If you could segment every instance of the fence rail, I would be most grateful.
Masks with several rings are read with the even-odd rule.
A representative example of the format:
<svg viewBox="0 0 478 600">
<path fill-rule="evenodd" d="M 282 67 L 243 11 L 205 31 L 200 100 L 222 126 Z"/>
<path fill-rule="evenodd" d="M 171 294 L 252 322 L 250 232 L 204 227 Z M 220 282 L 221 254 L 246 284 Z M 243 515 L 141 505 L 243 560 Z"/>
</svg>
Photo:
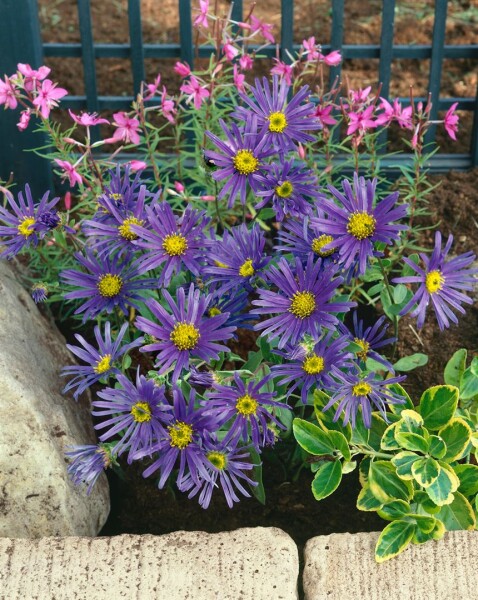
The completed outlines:
<svg viewBox="0 0 478 600">
<path fill-rule="evenodd" d="M 28 62 L 36 68 L 43 63 L 43 57 L 81 58 L 83 65 L 85 94 L 65 97 L 60 105 L 64 108 L 82 109 L 93 112 L 109 109 L 128 109 L 145 78 L 145 60 L 153 58 L 179 58 L 193 65 L 195 57 L 193 38 L 191 0 L 178 0 L 179 22 L 179 43 L 159 44 L 145 44 L 142 37 L 141 0 L 128 0 L 129 44 L 94 43 L 89 0 L 77 0 L 80 38 L 80 43 L 43 43 L 41 39 L 37 0 L 2 0 L 0 27 L 0 63 L 2 72 L 14 73 L 18 62 Z M 322 45 L 325 51 L 340 50 L 345 59 L 378 59 L 378 80 L 382 82 L 381 94 L 386 97 L 389 93 L 392 61 L 398 59 L 426 59 L 430 61 L 428 88 L 432 101 L 431 119 L 436 119 L 439 111 L 448 109 L 454 102 L 458 102 L 458 110 L 474 111 L 469 154 L 437 154 L 430 163 L 432 170 L 443 171 L 452 168 L 465 169 L 478 165 L 478 96 L 464 98 L 440 97 L 440 84 L 444 59 L 478 59 L 478 45 L 445 45 L 448 0 L 436 0 L 432 43 L 428 45 L 394 45 L 396 0 L 383 0 L 380 44 L 344 44 L 344 0 L 331 0 L 332 29 L 330 43 Z M 51 182 L 48 164 L 32 153 L 25 154 L 23 150 L 41 145 L 37 137 L 28 132 L 19 133 L 15 127 L 16 119 L 9 110 L 0 116 L 0 177 L 7 178 L 10 171 L 14 171 L 17 181 L 32 180 L 33 188 L 38 189 Z M 130 59 L 133 76 L 133 88 L 129 96 L 98 95 L 96 61 L 105 58 Z M 281 58 L 287 62 L 289 53 L 300 48 L 293 42 L 294 0 L 281 0 L 281 34 L 279 50 Z M 239 22 L 243 17 L 243 0 L 235 0 L 232 9 L 232 17 Z M 341 75 L 341 65 L 330 69 L 330 81 Z M 205 46 L 199 49 L 198 57 L 207 57 L 214 48 Z M 276 47 L 262 49 L 260 53 L 271 57 L 276 55 Z M 427 143 L 435 140 L 435 131 L 432 126 L 427 135 Z M 399 160 L 406 161 L 408 156 L 404 153 Z M 401 98 L 405 105 L 410 102 L 408 98 Z"/>
</svg>

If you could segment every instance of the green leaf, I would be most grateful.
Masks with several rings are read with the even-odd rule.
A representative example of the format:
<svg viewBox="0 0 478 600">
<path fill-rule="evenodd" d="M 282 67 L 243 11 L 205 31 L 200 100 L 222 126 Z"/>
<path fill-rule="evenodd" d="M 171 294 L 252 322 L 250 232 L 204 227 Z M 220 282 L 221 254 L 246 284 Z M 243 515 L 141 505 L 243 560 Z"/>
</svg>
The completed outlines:
<svg viewBox="0 0 478 600">
<path fill-rule="evenodd" d="M 316 425 L 302 419 L 295 418 L 293 422 L 293 432 L 296 439 L 300 446 L 310 454 L 319 456 L 333 454 L 334 446 L 330 439 L 329 435 Z"/>
<path fill-rule="evenodd" d="M 409 395 L 403 387 L 399 383 L 395 383 L 388 386 L 389 390 L 394 394 L 402 396 L 405 400 L 405 404 L 390 404 L 389 408 L 391 412 L 399 416 L 403 410 L 411 409 L 411 410 L 415 409 L 413 403 Z"/>
<path fill-rule="evenodd" d="M 407 515 L 411 512 L 410 504 L 402 500 L 395 500 L 395 501 L 385 504 L 376 512 L 383 519 L 391 521 L 399 519 Z"/>
<path fill-rule="evenodd" d="M 416 480 L 418 484 L 425 488 L 432 484 L 437 478 L 440 471 L 440 467 L 437 461 L 432 458 L 421 458 L 413 463 L 411 468 L 414 479 Z"/>
<path fill-rule="evenodd" d="M 431 435 L 429 441 L 429 454 L 435 458 L 440 459 L 444 457 L 446 453 L 446 445 L 441 437 L 435 435 Z"/>
<path fill-rule="evenodd" d="M 453 493 L 458 488 L 458 484 L 456 487 L 453 479 L 448 470 L 442 467 L 436 480 L 429 486 L 425 490 L 430 498 L 436 505 L 441 506 L 452 503 L 454 498 Z"/>
<path fill-rule="evenodd" d="M 478 358 L 476 355 L 472 360 L 470 367 L 471 373 L 477 377 L 478 377 Z"/>
<path fill-rule="evenodd" d="M 250 448 L 249 450 L 253 466 L 251 479 L 256 482 L 257 482 L 257 486 L 250 486 L 250 489 L 254 497 L 264 506 L 266 502 L 266 496 L 262 478 L 262 464 L 260 456 L 258 452 L 254 448 Z"/>
<path fill-rule="evenodd" d="M 349 444 L 345 436 L 341 433 L 337 431 L 331 431 L 327 433 L 333 445 L 334 445 L 334 449 L 339 451 L 344 459 L 347 461 L 351 461 L 351 453 L 350 449 Z"/>
<path fill-rule="evenodd" d="M 408 288 L 403 284 L 397 284 L 393 289 L 393 299 L 395 304 L 401 304 L 405 299 L 407 295 Z"/>
<path fill-rule="evenodd" d="M 437 519 L 435 517 L 427 516 L 428 515 L 411 514 L 410 517 L 414 519 L 418 527 L 422 532 L 426 534 L 430 534 L 434 530 Z"/>
<path fill-rule="evenodd" d="M 255 352 L 249 352 L 247 362 L 241 367 L 245 370 L 249 370 L 253 373 L 257 370 L 263 359 L 262 353 L 260 350 Z"/>
<path fill-rule="evenodd" d="M 398 443 L 395 438 L 395 434 L 396 428 L 397 423 L 393 423 L 387 427 L 382 437 L 381 442 L 381 449 L 387 451 L 392 450 L 396 450 L 400 449 L 400 445 Z"/>
<path fill-rule="evenodd" d="M 442 521 L 447 531 L 460 530 L 474 530 L 476 523 L 476 519 L 473 508 L 467 499 L 460 492 L 456 492 L 452 503 L 441 507 L 440 511 L 435 516 Z"/>
<path fill-rule="evenodd" d="M 428 356 L 424 354 L 420 353 L 415 353 L 415 354 L 408 356 L 402 358 L 396 362 L 393 366 L 396 371 L 407 372 L 419 367 L 424 366 L 428 361 Z"/>
<path fill-rule="evenodd" d="M 472 372 L 471 367 L 465 370 L 460 381 L 460 398 L 464 400 L 468 400 L 478 395 L 478 377 Z"/>
<path fill-rule="evenodd" d="M 383 503 L 389 502 L 397 499 L 401 499 L 407 501 L 412 497 L 412 487 L 410 483 L 401 479 L 397 474 L 395 467 L 390 461 L 381 461 L 373 461 L 370 466 L 369 477 L 369 482 L 370 488 L 374 496 Z"/>
<path fill-rule="evenodd" d="M 417 451 L 425 454 L 428 452 L 429 446 L 427 440 L 419 434 L 406 432 L 401 432 L 397 427 L 395 438 L 402 448 L 412 451 Z"/>
<path fill-rule="evenodd" d="M 446 461 L 451 462 L 460 458 L 470 441 L 472 433 L 471 429 L 467 423 L 461 418 L 454 418 L 442 429 L 440 429 L 439 434 L 445 443 L 447 448 L 445 455 L 443 456 L 443 460 Z"/>
<path fill-rule="evenodd" d="M 342 471 L 344 475 L 354 471 L 355 470 L 357 466 L 357 462 L 355 461 L 344 461 L 342 465 Z"/>
<path fill-rule="evenodd" d="M 459 387 L 461 378 L 466 367 L 467 350 L 463 348 L 456 351 L 448 362 L 445 368 L 444 372 L 444 376 L 445 384 L 454 386 Z"/>
<path fill-rule="evenodd" d="M 352 430 L 351 438 L 351 442 L 356 445 L 361 446 L 368 446 L 370 435 L 370 429 L 366 428 L 361 418 L 358 418 L 356 422 L 355 426 Z"/>
<path fill-rule="evenodd" d="M 447 385 L 439 385 L 427 389 L 423 394 L 420 400 L 419 411 L 423 418 L 425 427 L 430 430 L 435 430 L 439 429 L 448 423 L 452 418 L 458 405 L 459 391 L 455 386 Z"/>
<path fill-rule="evenodd" d="M 473 464 L 459 464 L 452 467 L 460 480 L 460 484 L 458 491 L 465 496 L 470 497 L 478 493 L 478 466 Z"/>
<path fill-rule="evenodd" d="M 388 423 L 378 414 L 374 412 L 371 419 L 371 427 L 369 431 L 368 444 L 370 447 L 377 451 L 380 451 L 381 440 L 386 429 L 387 429 Z"/>
<path fill-rule="evenodd" d="M 413 452 L 407 451 L 403 451 L 396 454 L 391 460 L 392 464 L 395 466 L 397 475 L 404 480 L 413 480 L 412 467 L 413 463 L 422 457 Z"/>
<path fill-rule="evenodd" d="M 379 501 L 372 493 L 369 486 L 365 485 L 359 493 L 356 506 L 360 511 L 370 512 L 379 510 L 382 506 L 382 502 Z"/>
<path fill-rule="evenodd" d="M 340 483 L 342 478 L 342 468 L 340 460 L 325 462 L 316 473 L 315 477 L 312 483 L 312 492 L 316 500 L 320 500 L 332 494 L 336 490 Z"/>
<path fill-rule="evenodd" d="M 314 412 L 320 427 L 326 432 L 331 430 L 339 432 L 345 436 L 347 440 L 350 440 L 352 435 L 352 429 L 350 424 L 348 422 L 345 426 L 339 421 L 333 421 L 333 412 L 328 411 L 324 413 L 322 410 L 329 400 L 330 398 L 326 393 L 316 389 L 313 394 L 314 400 Z"/>
<path fill-rule="evenodd" d="M 430 514 L 435 514 L 441 509 L 431 500 L 426 492 L 421 490 L 416 490 L 413 499 L 413 503 L 418 505 L 426 512 Z"/>
<path fill-rule="evenodd" d="M 375 558 L 377 563 L 381 563 L 392 558 L 402 552 L 409 544 L 416 530 L 416 525 L 409 521 L 397 520 L 388 524 L 381 533 L 377 541 L 375 549 Z"/>
</svg>

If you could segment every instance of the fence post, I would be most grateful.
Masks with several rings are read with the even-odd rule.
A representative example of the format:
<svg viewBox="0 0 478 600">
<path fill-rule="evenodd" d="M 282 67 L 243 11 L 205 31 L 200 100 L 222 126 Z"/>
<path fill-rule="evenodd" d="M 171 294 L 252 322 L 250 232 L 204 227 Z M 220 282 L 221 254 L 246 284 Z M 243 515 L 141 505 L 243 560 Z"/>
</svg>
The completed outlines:
<svg viewBox="0 0 478 600">
<path fill-rule="evenodd" d="M 6 181 L 13 171 L 14 181 L 22 187 L 25 183 L 29 183 L 34 194 L 38 196 L 52 187 L 51 167 L 47 160 L 25 150 L 46 145 L 47 139 L 44 134 L 34 133 L 35 125 L 33 118 L 27 131 L 20 132 L 16 126 L 20 115 L 20 109 L 12 110 L 4 110 L 1 106 L 0 113 L 0 177 Z M 0 77 L 5 73 L 9 76 L 15 74 L 18 62 L 27 63 L 36 69 L 42 65 L 43 59 L 37 0 L 1 0 L 0 37 Z"/>
</svg>

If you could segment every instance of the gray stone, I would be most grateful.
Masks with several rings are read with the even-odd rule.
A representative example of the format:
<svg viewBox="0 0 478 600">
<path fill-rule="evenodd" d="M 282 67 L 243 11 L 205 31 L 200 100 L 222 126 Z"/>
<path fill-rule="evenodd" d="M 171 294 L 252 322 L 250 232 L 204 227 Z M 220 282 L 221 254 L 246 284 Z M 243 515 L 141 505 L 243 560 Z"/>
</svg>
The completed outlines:
<svg viewBox="0 0 478 600">
<path fill-rule="evenodd" d="M 454 597 L 463 600 L 473 600 L 478 598 L 478 536 L 476 532 L 454 531 L 445 534 L 443 540 L 427 542 L 421 545 L 410 545 L 401 555 L 381 564 L 375 563 L 374 550 L 379 533 L 337 534 L 316 537 L 308 541 L 305 550 L 304 584 L 305 600 L 449 600 Z"/>
<path fill-rule="evenodd" d="M 0 539 L 0 598 L 11 600 L 192 600 L 297 600 L 298 552 L 293 540 L 279 528 L 247 528 L 227 533 L 177 532 L 161 536 L 140 536 L 126 535 L 108 538 L 47 538 L 36 540 Z"/>
<path fill-rule="evenodd" d="M 94 443 L 95 438 L 87 399 L 78 405 L 71 397 L 64 397 L 60 392 L 65 382 L 58 377 L 61 367 L 74 362 L 65 345 L 65 341 L 53 324 L 43 317 L 28 294 L 18 282 L 12 266 L 5 261 L 0 261 L 0 537 L 29 537 L 79 535 L 96 536 L 106 520 L 109 510 L 109 493 L 106 477 L 103 473 L 90 497 L 86 495 L 85 489 L 74 486 L 68 479 L 64 454 L 65 446 Z"/>
</svg>

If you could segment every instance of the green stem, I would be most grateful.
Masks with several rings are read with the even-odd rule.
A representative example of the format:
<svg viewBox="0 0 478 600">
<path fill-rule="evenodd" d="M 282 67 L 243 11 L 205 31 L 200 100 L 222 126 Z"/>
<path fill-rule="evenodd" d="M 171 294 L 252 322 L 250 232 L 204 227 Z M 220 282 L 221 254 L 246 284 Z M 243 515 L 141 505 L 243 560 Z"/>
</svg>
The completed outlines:
<svg viewBox="0 0 478 600">
<path fill-rule="evenodd" d="M 391 304 L 394 304 L 393 295 L 392 289 L 389 282 L 388 275 L 382 261 L 379 257 L 378 261 L 380 266 L 380 268 L 384 278 L 385 287 L 387 291 L 389 298 Z M 397 348 L 398 336 L 398 316 L 394 314 L 392 319 L 393 323 L 395 341 L 393 347 L 391 359 L 392 363 L 394 360 Z"/>
</svg>

